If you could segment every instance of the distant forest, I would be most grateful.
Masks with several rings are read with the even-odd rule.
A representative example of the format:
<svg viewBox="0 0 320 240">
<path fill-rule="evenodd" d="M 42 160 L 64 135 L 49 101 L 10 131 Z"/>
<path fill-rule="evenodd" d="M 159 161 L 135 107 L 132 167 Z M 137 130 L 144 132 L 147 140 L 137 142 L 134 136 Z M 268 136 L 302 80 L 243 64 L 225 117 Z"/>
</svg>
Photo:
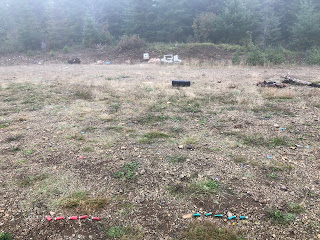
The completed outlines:
<svg viewBox="0 0 320 240">
<path fill-rule="evenodd" d="M 223 43 L 244 45 L 249 41 L 260 47 L 281 46 L 293 50 L 305 50 L 320 46 L 320 0 L 315 0 L 0 0 L 0 53 L 17 51 L 61 49 L 65 47 L 77 46 L 92 47 L 98 44 L 105 45 L 116 45 L 119 41 L 127 36 L 136 35 L 148 42 L 182 43 L 197 42 Z"/>
</svg>

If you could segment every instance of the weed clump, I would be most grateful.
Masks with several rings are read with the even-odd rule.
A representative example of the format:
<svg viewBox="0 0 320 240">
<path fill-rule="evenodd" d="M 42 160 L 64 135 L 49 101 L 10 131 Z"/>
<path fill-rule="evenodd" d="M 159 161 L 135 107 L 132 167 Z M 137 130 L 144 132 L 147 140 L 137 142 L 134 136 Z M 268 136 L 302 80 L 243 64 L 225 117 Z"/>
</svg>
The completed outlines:
<svg viewBox="0 0 320 240">
<path fill-rule="evenodd" d="M 277 210 L 272 209 L 267 211 L 267 215 L 271 220 L 273 222 L 280 224 L 287 224 L 294 221 L 296 217 L 296 214 L 288 212 L 284 212 Z"/>
<path fill-rule="evenodd" d="M 107 231 L 108 238 L 109 236 L 112 239 L 118 239 L 122 237 L 125 233 L 125 229 L 122 227 L 118 226 L 114 226 L 110 228 Z"/>
</svg>

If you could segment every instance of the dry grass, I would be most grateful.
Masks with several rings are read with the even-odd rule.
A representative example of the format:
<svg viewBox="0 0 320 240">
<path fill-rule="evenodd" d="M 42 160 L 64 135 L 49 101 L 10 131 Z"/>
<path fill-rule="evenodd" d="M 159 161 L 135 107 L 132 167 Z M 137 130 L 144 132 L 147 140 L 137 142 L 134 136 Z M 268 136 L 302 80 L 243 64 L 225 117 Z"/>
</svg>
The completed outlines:
<svg viewBox="0 0 320 240">
<path fill-rule="evenodd" d="M 120 239 L 154 239 L 156 232 L 159 239 L 240 239 L 229 227 L 242 232 L 249 238 L 260 239 L 271 239 L 274 233 L 281 239 L 305 239 L 316 236 L 318 225 L 319 170 L 318 155 L 319 130 L 317 124 L 320 119 L 319 89 L 295 86 L 285 89 L 261 89 L 254 84 L 259 81 L 277 79 L 292 69 L 232 67 L 222 64 L 195 62 L 189 65 L 159 66 L 142 65 L 124 66 L 110 66 L 86 65 L 65 67 L 60 65 L 0 68 L 0 210 L 4 209 L 2 226 L 15 235 L 28 226 L 36 230 L 27 232 L 23 238 L 45 238 L 46 233 L 57 232 L 56 238 L 62 239 L 66 237 L 61 226 L 51 231 L 38 231 L 38 223 L 43 227 L 45 222 L 28 221 L 33 217 L 40 219 L 51 211 L 63 214 L 94 214 L 103 218 L 99 226 L 83 234 L 83 228 L 72 227 L 72 234 L 94 235 L 95 239 L 106 239 L 116 237 Z M 206 211 L 224 213 L 231 211 L 238 215 L 248 214 L 248 221 L 235 222 L 235 226 L 229 221 L 199 221 L 189 226 L 189 222 L 180 218 L 185 213 Z M 287 227 L 276 224 L 268 218 L 260 218 L 270 212 L 270 218 L 284 220 L 287 213 L 299 215 L 299 221 L 288 215 L 295 229 L 299 229 L 292 238 Z M 291 74 L 311 79 L 319 77 L 319 69 L 299 67 Z M 191 80 L 192 84 L 190 88 L 172 88 L 171 83 L 174 79 Z M 13 225 L 5 214 L 18 220 Z M 301 199 L 306 207 L 302 211 L 299 207 Z M 296 203 L 286 206 L 279 206 L 281 202 Z M 134 207 L 123 207 L 123 202 Z M 289 191 L 281 190 L 284 184 Z"/>
<path fill-rule="evenodd" d="M 290 89 L 282 89 L 270 88 L 266 88 L 263 93 L 263 95 L 266 99 L 270 100 L 275 99 L 295 99 L 293 98 L 297 97 L 297 93 L 294 90 Z"/>
</svg>

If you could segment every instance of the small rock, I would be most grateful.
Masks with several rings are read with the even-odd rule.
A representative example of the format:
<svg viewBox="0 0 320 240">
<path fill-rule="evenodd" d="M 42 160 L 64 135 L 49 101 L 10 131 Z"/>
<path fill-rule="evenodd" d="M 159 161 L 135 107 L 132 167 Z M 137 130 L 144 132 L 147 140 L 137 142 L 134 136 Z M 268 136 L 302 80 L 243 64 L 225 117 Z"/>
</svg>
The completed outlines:
<svg viewBox="0 0 320 240">
<path fill-rule="evenodd" d="M 218 83 L 221 83 L 223 81 L 219 80 Z"/>
<path fill-rule="evenodd" d="M 193 146 L 191 145 L 186 145 L 186 148 L 190 150 L 194 149 L 193 148 Z"/>
<path fill-rule="evenodd" d="M 234 215 L 229 211 L 228 210 L 227 216 L 230 217 Z"/>
<path fill-rule="evenodd" d="M 266 204 L 267 202 L 267 200 L 265 199 L 260 199 L 258 202 L 261 204 Z"/>
<path fill-rule="evenodd" d="M 320 239 L 320 234 L 317 235 L 318 239 Z"/>
<path fill-rule="evenodd" d="M 288 189 L 285 185 L 281 185 L 280 188 L 280 190 L 284 191 L 288 191 Z"/>
<path fill-rule="evenodd" d="M 121 150 L 126 150 L 127 149 L 124 145 L 123 147 L 122 145 Z"/>
<path fill-rule="evenodd" d="M 281 127 L 277 124 L 274 124 L 275 129 L 276 128 L 277 128 Z"/>
<path fill-rule="evenodd" d="M 140 172 L 141 175 L 144 175 L 146 171 L 144 170 L 146 169 L 142 169 Z"/>
<path fill-rule="evenodd" d="M 185 214 L 187 215 L 183 215 L 182 218 L 184 219 L 188 219 L 193 217 L 193 214 Z"/>
<path fill-rule="evenodd" d="M 182 149 L 185 147 L 183 145 L 178 145 L 180 146 L 177 148 Z"/>
<path fill-rule="evenodd" d="M 56 213 L 51 211 L 50 214 L 52 216 Z"/>
</svg>

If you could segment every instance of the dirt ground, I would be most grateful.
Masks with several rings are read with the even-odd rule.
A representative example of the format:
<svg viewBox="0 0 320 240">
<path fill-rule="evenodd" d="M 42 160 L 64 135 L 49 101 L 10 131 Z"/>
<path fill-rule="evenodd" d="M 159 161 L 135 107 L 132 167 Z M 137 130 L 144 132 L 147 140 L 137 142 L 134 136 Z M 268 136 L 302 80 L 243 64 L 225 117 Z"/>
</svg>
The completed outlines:
<svg viewBox="0 0 320 240">
<path fill-rule="evenodd" d="M 283 89 L 256 87 L 258 81 L 281 81 L 281 77 L 289 73 L 296 78 L 320 83 L 320 67 L 281 66 L 276 68 L 219 66 L 203 67 L 188 65 L 170 66 L 141 64 L 131 65 L 53 65 L 5 66 L 0 67 L 0 230 L 11 234 L 16 239 L 201 239 L 202 231 L 192 232 L 192 224 L 209 224 L 234 231 L 239 237 L 226 239 L 320 239 L 320 161 L 320 89 L 300 86 L 289 86 Z M 101 221 L 78 220 L 74 221 L 61 220 L 48 222 L 45 217 L 86 215 L 100 217 Z M 172 88 L 171 80 L 191 80 L 191 88 Z M 204 217 L 206 212 L 222 214 L 224 218 Z M 181 217 L 191 213 L 200 213 L 202 217 L 185 219 Z M 227 214 L 238 216 L 233 220 L 227 220 Z M 246 216 L 247 220 L 239 220 L 239 215 Z"/>
</svg>

